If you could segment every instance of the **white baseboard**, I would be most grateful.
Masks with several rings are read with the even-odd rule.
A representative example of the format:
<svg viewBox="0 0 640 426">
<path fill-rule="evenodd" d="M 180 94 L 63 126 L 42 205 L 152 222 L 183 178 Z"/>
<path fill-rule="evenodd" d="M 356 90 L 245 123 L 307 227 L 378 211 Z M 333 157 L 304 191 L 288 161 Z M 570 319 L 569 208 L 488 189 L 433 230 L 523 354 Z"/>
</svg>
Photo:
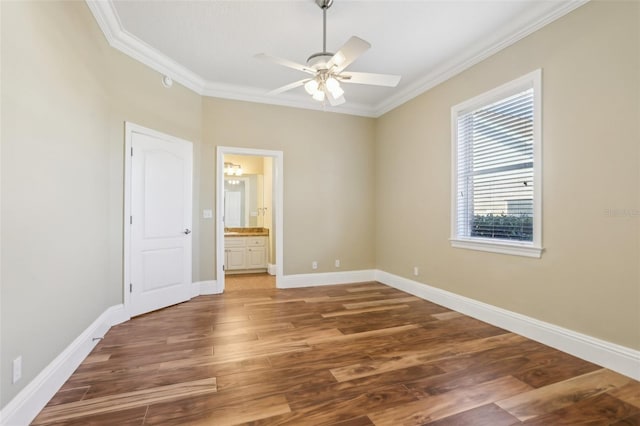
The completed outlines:
<svg viewBox="0 0 640 426">
<path fill-rule="evenodd" d="M 612 343 L 494 306 L 408 279 L 379 270 L 374 272 L 376 280 L 382 283 L 432 302 L 526 337 L 630 377 L 636 380 L 640 380 L 640 351 Z"/>
<path fill-rule="evenodd" d="M 0 412 L 0 426 L 27 425 L 32 421 L 97 344 L 93 339 L 99 337 L 103 337 L 111 327 L 131 319 L 122 305 L 117 305 L 109 308 L 101 315 L 79 336 L 8 403 Z M 192 282 L 192 297 L 217 293 L 216 280 Z"/>
<path fill-rule="evenodd" d="M 109 320 L 107 323 L 109 324 L 109 328 L 118 324 L 120 324 L 131 319 L 130 315 L 127 312 L 123 305 L 117 305 L 109 308 L 107 311 L 109 311 Z M 106 333 L 107 329 L 102 336 Z"/>
<path fill-rule="evenodd" d="M 267 273 L 270 275 L 276 275 L 277 273 L 277 265 L 268 263 L 270 264 L 267 264 Z"/>
<path fill-rule="evenodd" d="M 632 349 L 586 335 L 437 288 L 379 270 L 362 270 L 312 274 L 302 274 L 283 276 L 281 288 L 292 288 L 373 281 L 377 281 L 411 294 L 529 338 L 630 377 L 640 381 L 640 352 Z M 8 403 L 0 412 L 0 426 L 27 425 L 32 421 L 91 351 L 97 343 L 94 338 L 103 337 L 110 327 L 128 320 L 129 316 L 121 304 L 109 308 L 97 319 Z M 193 282 L 194 291 L 197 287 L 198 294 L 216 294 L 216 280 Z"/>
<path fill-rule="evenodd" d="M 93 338 L 101 338 L 113 326 L 129 319 L 123 305 L 116 305 L 109 308 L 102 314 L 27 385 L 0 411 L 0 425 L 4 426 L 27 425 L 33 420 L 91 351 L 99 341 Z"/>
<path fill-rule="evenodd" d="M 375 270 L 360 270 L 358 271 L 350 271 L 323 273 L 303 274 L 289 275 L 283 276 L 279 284 L 279 288 L 296 288 L 314 286 L 331 285 L 362 282 L 373 281 L 375 277 Z"/>
<path fill-rule="evenodd" d="M 196 295 L 207 295 L 216 294 L 220 292 L 217 290 L 217 281 L 215 280 L 209 280 L 205 281 L 200 281 L 193 284 L 198 286 L 198 294 Z"/>
</svg>

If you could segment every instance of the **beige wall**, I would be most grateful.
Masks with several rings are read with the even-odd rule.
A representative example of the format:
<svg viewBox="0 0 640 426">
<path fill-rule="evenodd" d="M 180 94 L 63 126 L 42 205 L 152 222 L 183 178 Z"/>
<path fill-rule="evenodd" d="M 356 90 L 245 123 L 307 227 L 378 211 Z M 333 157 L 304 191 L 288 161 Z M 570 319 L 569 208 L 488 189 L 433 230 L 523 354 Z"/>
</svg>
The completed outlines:
<svg viewBox="0 0 640 426">
<path fill-rule="evenodd" d="M 591 2 L 512 46 L 378 119 L 376 125 L 377 268 L 412 279 L 412 266 L 419 266 L 422 273 L 417 279 L 430 285 L 632 348 L 640 349 L 640 215 L 606 216 L 606 209 L 626 209 L 631 212 L 640 210 L 639 150 L 640 146 L 640 65 L 639 2 Z M 535 259 L 450 248 L 450 108 L 456 104 L 538 68 L 543 68 L 543 241 L 545 249 L 541 259 Z"/>
<path fill-rule="evenodd" d="M 198 159 L 201 124 L 201 98 L 178 85 L 168 91 L 161 86 L 159 74 L 110 48 L 84 2 L 2 2 L 1 31 L 2 48 L 1 187 L 2 206 L 1 313 L 0 407 L 4 405 L 110 306 L 122 303 L 122 273 L 124 120 L 130 121 L 193 141 L 195 155 Z M 11 384 L 11 361 L 20 354 L 23 358 L 23 377 L 16 385 Z"/>
<path fill-rule="evenodd" d="M 108 307 L 122 302 L 122 273 L 124 120 L 194 141 L 194 281 L 215 279 L 215 221 L 200 218 L 201 209 L 215 209 L 215 149 L 219 145 L 284 151 L 284 274 L 311 273 L 311 260 L 319 261 L 319 272 L 335 271 L 333 260 L 340 258 L 343 271 L 377 268 L 411 278 L 412 266 L 420 266 L 422 282 L 633 348 L 640 349 L 640 217 L 634 216 L 606 217 L 604 209 L 640 209 L 640 172 L 638 3 L 593 2 L 377 120 L 328 113 L 200 97 L 178 85 L 167 91 L 160 84 L 160 75 L 109 47 L 84 2 L 2 2 L 1 259 L 0 407 L 4 405 Z M 540 260 L 453 249 L 449 246 L 450 106 L 541 66 L 544 73 L 544 253 Z M 10 383 L 12 358 L 23 355 L 23 378 L 16 386 Z"/>
<path fill-rule="evenodd" d="M 203 98 L 203 135 L 201 171 L 201 208 L 215 208 L 215 150 L 217 145 L 282 151 L 284 158 L 284 274 L 336 271 L 334 260 L 339 258 L 342 263 L 340 270 L 353 270 L 368 269 L 374 267 L 374 189 L 372 183 L 374 178 L 373 119 L 322 112 L 209 98 Z M 215 222 L 203 220 L 200 238 L 201 264 L 200 275 L 202 279 L 215 279 Z M 310 269 L 313 260 L 319 261 L 318 271 Z"/>
</svg>

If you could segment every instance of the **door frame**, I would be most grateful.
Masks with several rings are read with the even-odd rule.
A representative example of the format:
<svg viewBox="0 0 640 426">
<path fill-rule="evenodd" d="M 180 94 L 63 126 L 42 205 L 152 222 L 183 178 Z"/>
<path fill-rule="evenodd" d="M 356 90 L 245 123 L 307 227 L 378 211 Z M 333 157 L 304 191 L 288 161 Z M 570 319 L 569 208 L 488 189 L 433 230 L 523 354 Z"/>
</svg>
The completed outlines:
<svg viewBox="0 0 640 426">
<path fill-rule="evenodd" d="M 233 155 L 243 155 L 269 157 L 273 158 L 273 204 L 275 236 L 276 288 L 282 284 L 283 270 L 283 156 L 283 151 L 246 148 L 218 146 L 216 154 L 216 289 L 215 293 L 223 293 L 225 285 L 224 260 L 224 156 L 228 154 Z"/>
<path fill-rule="evenodd" d="M 131 282 L 131 242 L 132 244 L 130 220 L 132 212 L 132 151 L 132 137 L 133 133 L 139 133 L 166 140 L 185 142 L 192 144 L 192 142 L 170 135 L 130 122 L 125 121 L 124 181 L 123 218 L 123 231 L 124 235 L 123 248 L 123 299 L 124 309 L 130 317 L 131 305 L 131 294 L 129 290 Z M 191 266 L 193 269 L 193 250 L 191 250 Z M 192 176 L 192 192 L 193 190 L 193 174 Z M 193 197 L 192 199 L 192 211 L 193 209 Z"/>
</svg>

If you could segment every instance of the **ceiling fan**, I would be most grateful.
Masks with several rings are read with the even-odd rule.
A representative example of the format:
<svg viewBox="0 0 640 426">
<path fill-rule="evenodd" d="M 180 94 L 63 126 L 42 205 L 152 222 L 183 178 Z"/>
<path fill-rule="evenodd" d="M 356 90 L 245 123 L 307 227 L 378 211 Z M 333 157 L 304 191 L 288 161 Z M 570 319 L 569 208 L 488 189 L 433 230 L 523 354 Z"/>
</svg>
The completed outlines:
<svg viewBox="0 0 640 426">
<path fill-rule="evenodd" d="M 334 54 L 326 51 L 326 12 L 333 5 L 333 0 L 315 0 L 315 3 L 323 10 L 323 48 L 322 52 L 312 54 L 307 60 L 306 65 L 301 64 L 285 59 L 265 54 L 257 54 L 256 58 L 298 70 L 311 75 L 310 77 L 294 82 L 276 89 L 269 92 L 272 96 L 302 86 L 315 101 L 324 102 L 326 98 L 333 107 L 345 103 L 344 92 L 339 83 L 350 83 L 394 87 L 399 83 L 401 76 L 393 75 L 345 71 L 346 68 L 372 46 L 360 37 L 353 36 Z"/>
</svg>

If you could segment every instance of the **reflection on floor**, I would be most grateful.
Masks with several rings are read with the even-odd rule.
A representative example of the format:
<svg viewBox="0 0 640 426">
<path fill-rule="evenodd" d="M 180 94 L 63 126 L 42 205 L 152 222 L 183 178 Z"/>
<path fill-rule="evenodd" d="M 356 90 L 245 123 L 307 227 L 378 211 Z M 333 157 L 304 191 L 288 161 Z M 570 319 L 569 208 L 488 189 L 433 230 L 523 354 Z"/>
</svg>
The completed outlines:
<svg viewBox="0 0 640 426">
<path fill-rule="evenodd" d="M 233 274 L 225 275 L 225 291 L 239 291 L 253 289 L 269 289 L 276 288 L 275 277 L 266 273 L 260 273 L 256 274 Z"/>
</svg>

